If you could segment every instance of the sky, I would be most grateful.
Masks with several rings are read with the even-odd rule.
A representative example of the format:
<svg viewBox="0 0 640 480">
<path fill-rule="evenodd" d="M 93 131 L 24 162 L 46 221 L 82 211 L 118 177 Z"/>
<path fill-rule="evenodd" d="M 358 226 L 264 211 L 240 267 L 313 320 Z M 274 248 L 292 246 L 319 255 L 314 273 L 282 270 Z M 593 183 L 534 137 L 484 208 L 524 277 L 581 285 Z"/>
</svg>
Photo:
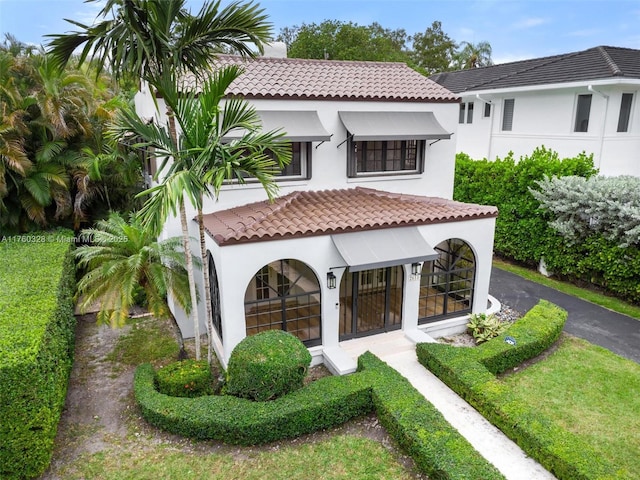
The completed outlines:
<svg viewBox="0 0 640 480">
<path fill-rule="evenodd" d="M 259 4 L 266 12 L 273 26 L 274 36 L 284 27 L 321 22 L 325 20 L 337 20 L 365 25 L 376 22 L 389 29 L 403 28 L 408 34 L 423 32 L 435 21 L 442 22 L 442 30 L 458 43 L 488 41 L 491 45 L 494 64 L 572 52 L 603 45 L 640 49 L 640 0 L 348 0 L 259 0 Z M 75 27 L 62 19 L 67 18 L 87 24 L 93 23 L 100 8 L 100 3 L 77 0 L 0 0 L 0 35 L 11 33 L 23 42 L 39 45 L 47 43 L 46 34 L 70 32 Z M 201 7 L 203 0 L 187 0 L 193 14 Z"/>
</svg>

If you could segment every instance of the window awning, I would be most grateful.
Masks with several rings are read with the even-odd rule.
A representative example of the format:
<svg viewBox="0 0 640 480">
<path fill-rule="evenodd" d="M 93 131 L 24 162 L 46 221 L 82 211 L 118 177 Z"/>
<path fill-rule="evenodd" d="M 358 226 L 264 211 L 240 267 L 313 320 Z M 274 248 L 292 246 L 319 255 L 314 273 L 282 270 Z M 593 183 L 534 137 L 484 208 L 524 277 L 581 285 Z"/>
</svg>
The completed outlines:
<svg viewBox="0 0 640 480">
<path fill-rule="evenodd" d="M 282 130 L 285 134 L 285 138 L 293 142 L 302 142 L 325 141 L 330 140 L 330 135 L 324 128 L 320 120 L 316 111 L 257 111 L 262 123 L 262 130 L 265 132 L 276 130 Z M 237 129 L 224 137 L 224 140 L 231 140 L 241 138 L 245 132 L 243 129 Z"/>
<path fill-rule="evenodd" d="M 368 112 L 340 111 L 339 116 L 342 122 L 355 141 L 404 140 L 450 139 L 451 135 L 439 123 L 432 112 Z"/>
<path fill-rule="evenodd" d="M 438 254 L 424 239 L 416 227 L 404 227 L 400 228 L 375 230 L 332 235 L 332 240 L 349 269 L 352 272 L 431 260 L 438 258 Z"/>
</svg>

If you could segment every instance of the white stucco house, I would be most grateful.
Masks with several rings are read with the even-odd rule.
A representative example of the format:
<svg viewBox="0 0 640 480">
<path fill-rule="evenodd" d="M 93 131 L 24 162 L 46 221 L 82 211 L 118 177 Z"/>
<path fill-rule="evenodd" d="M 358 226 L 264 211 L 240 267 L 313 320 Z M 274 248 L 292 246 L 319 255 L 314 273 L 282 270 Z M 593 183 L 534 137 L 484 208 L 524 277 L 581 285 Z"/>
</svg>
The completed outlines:
<svg viewBox="0 0 640 480">
<path fill-rule="evenodd" d="M 228 94 L 245 96 L 258 110 L 265 130 L 282 127 L 291 141 L 293 161 L 278 178 L 279 197 L 271 204 L 259 183 L 225 185 L 218 201 L 205 205 L 208 256 L 203 263 L 210 270 L 215 349 L 224 367 L 233 349 L 245 336 L 269 329 L 283 329 L 297 336 L 309 347 L 314 364 L 324 363 L 337 374 L 355 370 L 355 360 L 346 354 L 340 345 L 354 338 L 401 329 L 412 339 L 423 339 L 425 330 L 434 334 L 463 330 L 468 314 L 487 310 L 496 208 L 452 202 L 455 144 L 452 138 L 458 127 L 459 97 L 401 63 L 327 61 L 264 57 L 246 61 L 234 56 L 220 56 L 219 65 L 241 64 L 245 71 L 232 85 Z M 149 90 L 141 90 L 136 100 L 139 113 L 164 123 L 167 118 L 157 118 Z M 186 337 L 193 336 L 193 329 L 178 308 L 173 309 Z M 178 220 L 167 222 L 163 237 L 180 235 Z M 191 225 L 193 237 L 197 237 L 197 223 Z"/>
<path fill-rule="evenodd" d="M 467 70 L 435 74 L 431 79 L 460 96 L 457 138 L 457 152 L 463 152 L 477 159 L 503 157 L 512 151 L 516 159 L 531 152 L 541 145 L 556 151 L 563 157 L 574 156 L 582 152 L 593 154 L 594 164 L 603 175 L 640 175 L 640 103 L 637 99 L 640 86 L 640 50 L 603 46 L 582 51 Z"/>
</svg>

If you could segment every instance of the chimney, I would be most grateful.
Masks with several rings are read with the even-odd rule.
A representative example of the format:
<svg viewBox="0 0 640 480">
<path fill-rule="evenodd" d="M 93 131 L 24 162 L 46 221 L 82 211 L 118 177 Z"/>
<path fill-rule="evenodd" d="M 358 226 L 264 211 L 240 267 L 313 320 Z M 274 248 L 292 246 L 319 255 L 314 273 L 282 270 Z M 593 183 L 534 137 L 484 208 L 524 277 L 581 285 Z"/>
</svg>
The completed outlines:
<svg viewBox="0 0 640 480">
<path fill-rule="evenodd" d="M 263 57 L 280 58 L 287 58 L 287 45 L 283 42 L 274 42 L 270 43 L 264 43 L 264 52 Z"/>
</svg>

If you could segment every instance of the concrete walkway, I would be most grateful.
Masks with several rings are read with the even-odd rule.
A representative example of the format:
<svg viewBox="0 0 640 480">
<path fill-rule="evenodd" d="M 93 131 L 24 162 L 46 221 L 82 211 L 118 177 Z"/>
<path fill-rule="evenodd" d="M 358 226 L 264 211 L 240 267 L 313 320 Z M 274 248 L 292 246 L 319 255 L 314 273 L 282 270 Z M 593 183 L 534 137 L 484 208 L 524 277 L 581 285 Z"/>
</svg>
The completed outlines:
<svg viewBox="0 0 640 480">
<path fill-rule="evenodd" d="M 415 344 L 406 338 L 403 332 L 399 330 L 392 332 L 341 342 L 340 347 L 355 358 L 368 350 L 402 374 L 429 401 L 439 410 L 450 424 L 455 428 L 490 462 L 509 480 L 550 480 L 556 478 L 534 460 L 528 457 L 517 445 L 491 424 L 471 406 L 418 362 L 415 351 Z"/>
</svg>

